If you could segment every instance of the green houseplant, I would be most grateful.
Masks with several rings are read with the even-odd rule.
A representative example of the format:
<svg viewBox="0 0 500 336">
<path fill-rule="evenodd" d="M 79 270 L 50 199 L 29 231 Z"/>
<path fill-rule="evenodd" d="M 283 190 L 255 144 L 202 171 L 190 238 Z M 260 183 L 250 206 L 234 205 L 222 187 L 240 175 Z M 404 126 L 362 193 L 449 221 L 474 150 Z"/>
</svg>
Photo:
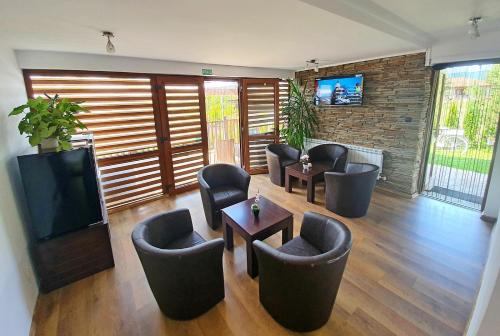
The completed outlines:
<svg viewBox="0 0 500 336">
<path fill-rule="evenodd" d="M 88 128 L 74 115 L 78 112 L 87 111 L 79 102 L 73 102 L 65 98 L 60 99 L 57 94 L 53 97 L 46 95 L 46 99 L 42 97 L 38 97 L 34 99 L 29 99 L 27 103 L 14 108 L 8 116 L 15 116 L 25 112 L 24 116 L 19 123 L 18 128 L 21 134 L 26 134 L 31 146 L 38 146 L 43 149 L 54 149 L 58 151 L 71 149 L 71 136 L 77 132 L 77 129 L 84 129 Z M 53 145 L 49 145 L 52 141 Z"/>
<path fill-rule="evenodd" d="M 284 118 L 285 116 L 286 123 L 281 132 L 289 145 L 298 149 L 304 149 L 304 140 L 311 137 L 318 124 L 318 121 L 311 100 L 307 98 L 306 91 L 306 85 L 301 88 L 297 82 L 293 80 L 288 80 L 290 91 L 288 100 L 285 104 L 282 111 Z"/>
</svg>

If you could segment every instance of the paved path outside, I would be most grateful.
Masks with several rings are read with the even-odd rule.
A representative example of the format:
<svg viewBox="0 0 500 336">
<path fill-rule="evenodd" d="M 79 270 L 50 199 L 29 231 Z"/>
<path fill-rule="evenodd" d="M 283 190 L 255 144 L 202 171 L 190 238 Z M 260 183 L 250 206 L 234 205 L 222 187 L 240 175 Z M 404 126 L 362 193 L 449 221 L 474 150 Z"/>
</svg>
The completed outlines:
<svg viewBox="0 0 500 336">
<path fill-rule="evenodd" d="M 432 175 L 430 177 L 430 164 L 427 169 L 428 182 L 425 189 L 427 195 L 448 201 L 453 203 L 478 209 L 480 208 L 485 191 L 488 174 L 481 173 L 459 169 L 438 165 L 434 165 Z"/>
</svg>

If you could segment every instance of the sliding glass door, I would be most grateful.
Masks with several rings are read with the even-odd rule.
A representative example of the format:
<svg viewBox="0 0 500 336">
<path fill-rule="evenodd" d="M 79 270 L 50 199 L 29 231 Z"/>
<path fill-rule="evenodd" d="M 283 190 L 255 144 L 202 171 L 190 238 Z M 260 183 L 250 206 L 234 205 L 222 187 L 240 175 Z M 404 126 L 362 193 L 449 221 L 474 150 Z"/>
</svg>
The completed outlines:
<svg viewBox="0 0 500 336">
<path fill-rule="evenodd" d="M 476 209 L 481 209 L 490 173 L 497 134 L 497 128 L 500 110 L 500 65 L 488 64 L 447 68 L 441 71 L 435 105 L 435 111 L 423 192 L 425 195 L 448 202 Z"/>
</svg>

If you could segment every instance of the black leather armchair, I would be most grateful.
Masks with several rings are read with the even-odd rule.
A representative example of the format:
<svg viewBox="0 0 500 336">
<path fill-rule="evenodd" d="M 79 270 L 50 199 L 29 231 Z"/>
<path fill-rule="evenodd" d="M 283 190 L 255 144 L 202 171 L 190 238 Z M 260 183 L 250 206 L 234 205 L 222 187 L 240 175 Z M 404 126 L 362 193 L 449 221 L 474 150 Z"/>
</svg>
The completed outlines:
<svg viewBox="0 0 500 336">
<path fill-rule="evenodd" d="M 342 216 L 354 218 L 364 216 L 367 212 L 369 205 L 379 172 L 379 167 L 373 164 L 361 163 L 348 163 L 345 173 L 333 172 L 327 172 L 324 174 L 325 182 L 325 198 L 326 208 L 331 211 Z"/>
<path fill-rule="evenodd" d="M 216 229 L 221 224 L 221 209 L 248 199 L 248 191 L 250 180 L 250 175 L 241 168 L 233 165 L 225 164 L 214 164 L 203 167 L 199 172 L 197 176 L 200 187 L 200 192 L 206 219 L 208 224 L 212 229 Z"/>
<path fill-rule="evenodd" d="M 313 165 L 316 162 L 328 163 L 332 167 L 334 171 L 341 172 L 345 170 L 346 161 L 347 161 L 348 148 L 344 146 L 337 144 L 321 144 L 309 149 L 308 153 L 310 160 Z"/>
<path fill-rule="evenodd" d="M 284 144 L 269 144 L 266 148 L 266 155 L 270 179 L 272 183 L 280 186 L 284 186 L 285 180 L 285 167 L 298 162 L 300 158 L 301 151 L 294 148 L 288 145 Z"/>
<path fill-rule="evenodd" d="M 141 262 L 151 289 L 156 300 L 162 312 L 170 318 L 183 320 L 193 318 L 202 314 L 224 298 L 224 285 L 222 261 L 224 242 L 221 238 L 206 242 L 193 228 L 190 214 L 188 209 L 180 209 L 174 211 L 158 215 L 148 219 L 137 225 L 132 234 L 132 240 Z"/>
<path fill-rule="evenodd" d="M 292 239 L 277 250 L 258 240 L 253 242 L 259 265 L 259 296 L 262 304 L 274 319 L 288 329 L 299 331 L 311 331 L 324 325 L 330 317 L 340 284 L 352 243 L 350 230 L 342 223 L 332 218 L 313 212 L 305 212 L 302 224 L 300 236 Z"/>
</svg>

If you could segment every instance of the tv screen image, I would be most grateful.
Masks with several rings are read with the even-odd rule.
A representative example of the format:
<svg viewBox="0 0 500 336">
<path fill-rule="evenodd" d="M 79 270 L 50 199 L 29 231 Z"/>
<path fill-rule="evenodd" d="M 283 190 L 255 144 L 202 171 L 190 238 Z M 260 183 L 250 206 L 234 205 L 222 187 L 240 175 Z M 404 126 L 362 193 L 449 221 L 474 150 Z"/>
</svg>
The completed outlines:
<svg viewBox="0 0 500 336">
<path fill-rule="evenodd" d="M 317 106 L 357 106 L 362 105 L 363 91 L 363 74 L 357 74 L 350 76 L 342 76 L 319 78 L 315 80 L 315 89 L 314 104 Z"/>
<path fill-rule="evenodd" d="M 91 148 L 82 148 L 69 151 L 18 156 L 18 160 L 29 213 L 36 239 L 43 239 L 55 237 L 102 221 L 103 217 L 99 194 L 97 178 L 93 154 Z"/>
</svg>

